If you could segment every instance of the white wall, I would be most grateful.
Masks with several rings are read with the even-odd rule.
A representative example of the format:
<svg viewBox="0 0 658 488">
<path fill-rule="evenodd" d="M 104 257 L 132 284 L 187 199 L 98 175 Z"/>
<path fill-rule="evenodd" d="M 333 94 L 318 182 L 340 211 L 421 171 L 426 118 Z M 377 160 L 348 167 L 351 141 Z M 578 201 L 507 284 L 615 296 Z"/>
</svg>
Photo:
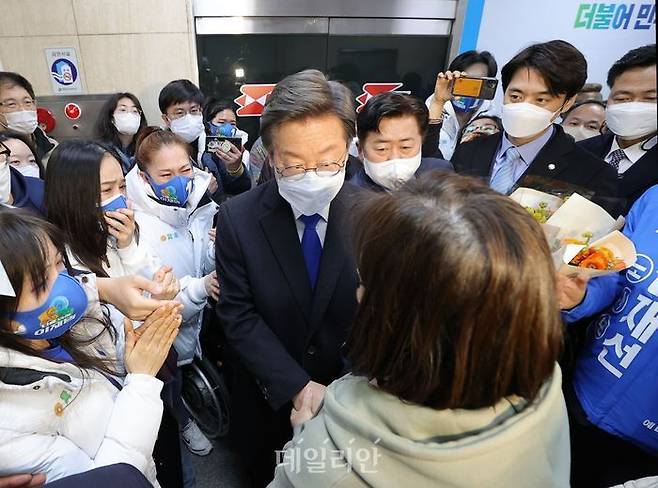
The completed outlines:
<svg viewBox="0 0 658 488">
<path fill-rule="evenodd" d="M 588 82 L 601 83 L 604 87 L 604 96 L 608 96 L 605 81 L 607 72 L 613 63 L 632 48 L 656 42 L 656 34 L 655 25 L 649 30 L 634 30 L 633 26 L 640 4 L 652 3 L 648 0 L 638 1 L 614 2 L 635 5 L 632 20 L 627 29 L 596 29 L 574 28 L 578 6 L 586 1 L 566 0 L 553 0 L 549 2 L 509 0 L 485 0 L 477 45 L 477 50 L 488 50 L 493 52 L 500 68 L 513 57 L 517 52 L 531 44 L 556 39 L 562 39 L 571 43 L 585 55 L 588 63 Z"/>
<path fill-rule="evenodd" d="M 157 124 L 161 121 L 156 99 L 160 90 L 168 81 L 185 77 L 197 83 L 198 77 L 191 0 L 0 0 L 0 66 L 3 70 L 16 71 L 28 78 L 33 85 L 37 96 L 53 95 L 44 50 L 49 47 L 75 47 L 78 56 L 84 93 L 93 94 L 123 91 L 133 92 L 140 99 L 150 124 Z"/>
</svg>

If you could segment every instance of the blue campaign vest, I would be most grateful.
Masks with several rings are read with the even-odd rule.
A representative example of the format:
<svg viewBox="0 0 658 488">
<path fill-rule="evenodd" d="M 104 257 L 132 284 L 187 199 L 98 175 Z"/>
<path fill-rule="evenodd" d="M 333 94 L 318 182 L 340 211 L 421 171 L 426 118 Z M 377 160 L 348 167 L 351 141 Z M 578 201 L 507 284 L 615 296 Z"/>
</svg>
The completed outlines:
<svg viewBox="0 0 658 488">
<path fill-rule="evenodd" d="M 638 256 L 636 264 L 624 272 L 620 278 L 620 290 L 615 302 L 592 322 L 588 329 L 588 341 L 576 365 L 574 376 L 574 388 L 589 421 L 605 431 L 623 438 L 653 453 L 658 454 L 658 186 L 653 186 L 637 201 L 629 213 L 624 233 L 634 242 Z"/>
</svg>

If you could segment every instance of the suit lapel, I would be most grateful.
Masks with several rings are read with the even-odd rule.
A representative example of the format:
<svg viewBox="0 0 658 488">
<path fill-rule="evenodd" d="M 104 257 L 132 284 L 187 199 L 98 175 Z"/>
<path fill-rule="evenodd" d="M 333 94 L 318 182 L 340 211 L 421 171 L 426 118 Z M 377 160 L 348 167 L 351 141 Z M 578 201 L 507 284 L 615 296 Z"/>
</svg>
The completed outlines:
<svg viewBox="0 0 658 488">
<path fill-rule="evenodd" d="M 471 160 L 463 163 L 463 168 L 458 172 L 471 176 L 490 178 L 494 164 L 497 150 L 500 144 L 502 137 L 502 132 L 489 136 L 483 138 L 473 142 L 473 154 L 466 154 L 464 155 Z M 466 143 L 467 146 L 472 143 Z"/>
<path fill-rule="evenodd" d="M 568 164 L 562 156 L 567 153 L 573 150 L 575 143 L 572 139 L 565 135 L 560 126 L 554 125 L 555 133 L 541 149 L 525 173 L 531 175 L 538 176 L 550 179 L 554 179 L 568 168 Z"/>
<path fill-rule="evenodd" d="M 324 314 L 332 296 L 341 272 L 345 265 L 347 254 L 347 245 L 346 238 L 349 233 L 347 228 L 348 205 L 346 201 L 346 191 L 345 186 L 333 201 L 330 208 L 329 217 L 324 243 L 318 279 L 314 295 L 311 316 L 311 325 L 312 331 L 319 323 Z"/>
<path fill-rule="evenodd" d="M 619 188 L 620 192 L 620 196 L 630 196 L 658 182 L 658 168 L 657 164 L 658 156 L 658 146 L 655 146 L 648 151 L 621 176 Z"/>
<path fill-rule="evenodd" d="M 310 283 L 292 210 L 287 202 L 279 195 L 277 186 L 273 183 L 266 204 L 268 208 L 260 218 L 260 224 L 291 290 L 295 299 L 308 321 L 311 315 L 312 295 Z"/>
</svg>

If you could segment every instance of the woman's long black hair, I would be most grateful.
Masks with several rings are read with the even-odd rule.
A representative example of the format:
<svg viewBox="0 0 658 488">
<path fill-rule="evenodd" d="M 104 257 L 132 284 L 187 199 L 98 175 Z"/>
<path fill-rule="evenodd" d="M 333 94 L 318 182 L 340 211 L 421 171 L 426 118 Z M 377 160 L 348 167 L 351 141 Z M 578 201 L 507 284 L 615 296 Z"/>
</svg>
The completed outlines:
<svg viewBox="0 0 658 488">
<path fill-rule="evenodd" d="M 70 140 L 57 146 L 50 157 L 45 182 L 45 204 L 49 221 L 60 229 L 64 235 L 65 242 L 77 260 L 98 276 L 103 277 L 108 276 L 102 266 L 106 258 L 109 232 L 101 208 L 100 169 L 103 158 L 109 154 L 114 156 L 110 148 L 97 142 L 81 140 Z"/>
<path fill-rule="evenodd" d="M 100 110 L 96 124 L 96 134 L 98 139 L 103 143 L 115 146 L 122 149 L 122 144 L 119 138 L 119 133 L 113 122 L 113 114 L 117 107 L 119 100 L 126 98 L 130 99 L 140 111 L 140 124 L 138 132 L 148 125 L 140 103 L 137 97 L 131 93 L 124 92 L 112 95 L 103 106 Z M 126 149 L 128 157 L 134 156 L 137 136 L 137 132 L 133 137 L 132 141 Z"/>
<path fill-rule="evenodd" d="M 38 294 L 47 288 L 47 279 L 50 261 L 57 256 L 49 256 L 48 241 L 52 242 L 57 249 L 63 252 L 63 240 L 60 231 L 53 225 L 20 209 L 11 209 L 0 206 L 0 259 L 6 271 L 10 283 L 14 290 L 16 297 L 0 296 L 0 346 L 32 356 L 40 356 L 39 351 L 30 347 L 30 340 L 22 340 L 15 334 L 10 326 L 10 317 L 17 309 L 25 285 L 31 285 Z M 58 342 L 71 356 L 78 367 L 86 369 L 93 369 L 108 374 L 116 375 L 115 366 L 116 358 L 102 358 L 88 353 L 83 350 L 105 334 L 109 334 L 113 343 L 117 337 L 110 325 L 106 316 L 101 322 L 103 326 L 100 333 L 94 337 L 82 337 L 75 333 L 75 327 L 58 338 Z"/>
</svg>

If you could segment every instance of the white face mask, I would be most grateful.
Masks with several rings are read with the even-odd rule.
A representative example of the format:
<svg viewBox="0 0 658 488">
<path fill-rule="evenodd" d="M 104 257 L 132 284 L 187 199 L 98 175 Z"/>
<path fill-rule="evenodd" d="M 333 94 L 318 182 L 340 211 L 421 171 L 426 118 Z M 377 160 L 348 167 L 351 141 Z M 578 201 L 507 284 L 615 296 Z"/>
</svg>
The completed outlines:
<svg viewBox="0 0 658 488">
<path fill-rule="evenodd" d="M 607 105 L 605 114 L 607 127 L 616 135 L 621 138 L 630 139 L 635 139 L 648 135 L 657 130 L 657 104 L 648 102 L 628 102 Z"/>
<path fill-rule="evenodd" d="M 190 143 L 197 139 L 204 130 L 203 119 L 201 115 L 196 115 L 186 114 L 185 116 L 171 121 L 170 127 L 173 132 L 184 140 L 185 142 Z"/>
<path fill-rule="evenodd" d="M 364 169 L 366 173 L 374 182 L 391 191 L 412 178 L 419 167 L 421 162 L 422 151 L 419 151 L 417 155 L 409 158 L 399 158 L 377 163 L 372 162 L 364 157 Z"/>
<path fill-rule="evenodd" d="M 141 119 L 140 115 L 133 113 L 115 113 L 113 116 L 113 123 L 117 129 L 119 133 L 126 135 L 134 135 L 138 130 L 140 125 Z"/>
<path fill-rule="evenodd" d="M 15 166 L 13 167 L 17 170 L 22 174 L 27 177 L 31 177 L 38 178 L 40 177 L 39 172 L 39 167 L 35 164 L 24 164 L 26 165 Z"/>
<path fill-rule="evenodd" d="M 548 128 L 551 124 L 556 114 L 536 105 L 525 102 L 520 103 L 508 103 L 503 105 L 502 110 L 502 123 L 506 133 L 512 137 L 521 138 L 529 137 L 539 133 Z"/>
<path fill-rule="evenodd" d="M 345 177 L 345 171 L 343 168 L 340 172 L 332 176 L 320 177 L 314 172 L 308 172 L 301 180 L 291 181 L 289 177 L 282 177 L 275 171 L 279 194 L 289 203 L 294 210 L 304 215 L 312 215 L 318 213 L 328 206 L 338 193 L 343 185 Z"/>
<path fill-rule="evenodd" d="M 249 137 L 248 133 L 240 129 L 236 129 L 235 136 L 235 137 L 239 137 L 241 138 L 243 147 L 248 141 L 248 137 Z"/>
<path fill-rule="evenodd" d="M 8 128 L 17 132 L 24 134 L 32 134 L 38 126 L 37 115 L 37 111 L 26 111 L 21 111 L 6 113 L 4 115 L 6 119 Z"/>
<path fill-rule="evenodd" d="M 10 165 L 7 163 L 0 163 L 0 203 L 8 203 L 11 190 L 11 182 Z"/>
<path fill-rule="evenodd" d="M 562 126 L 565 133 L 569 134 L 574 138 L 576 142 L 598 136 L 600 135 L 600 132 L 583 126 Z"/>
</svg>

